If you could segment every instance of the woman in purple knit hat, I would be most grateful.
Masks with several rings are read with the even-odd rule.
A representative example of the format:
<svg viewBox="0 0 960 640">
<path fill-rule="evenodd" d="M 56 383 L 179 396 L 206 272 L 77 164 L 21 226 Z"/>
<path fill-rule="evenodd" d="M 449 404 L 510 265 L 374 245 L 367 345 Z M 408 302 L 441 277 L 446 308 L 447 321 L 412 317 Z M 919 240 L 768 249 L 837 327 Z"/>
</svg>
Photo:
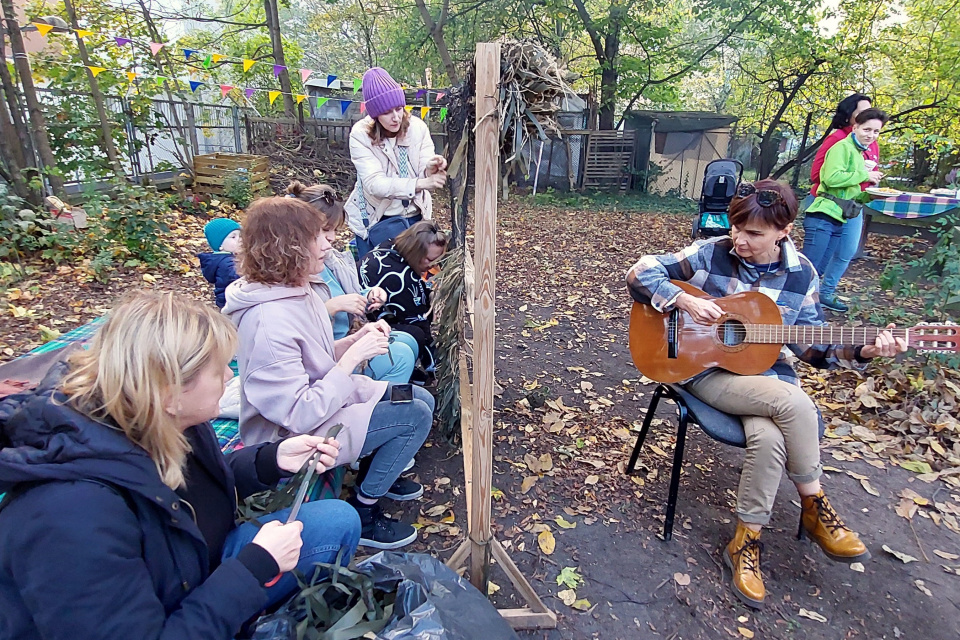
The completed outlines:
<svg viewBox="0 0 960 640">
<path fill-rule="evenodd" d="M 358 260 L 380 243 L 391 240 L 406 228 L 423 219 L 429 220 L 432 216 L 431 192 L 443 186 L 446 180 L 447 161 L 437 154 L 427 124 L 407 113 L 404 90 L 383 68 L 373 67 L 364 72 L 362 90 L 367 116 L 353 126 L 350 137 L 350 154 L 357 171 L 357 182 L 344 207 L 349 227 L 356 237 Z"/>
</svg>

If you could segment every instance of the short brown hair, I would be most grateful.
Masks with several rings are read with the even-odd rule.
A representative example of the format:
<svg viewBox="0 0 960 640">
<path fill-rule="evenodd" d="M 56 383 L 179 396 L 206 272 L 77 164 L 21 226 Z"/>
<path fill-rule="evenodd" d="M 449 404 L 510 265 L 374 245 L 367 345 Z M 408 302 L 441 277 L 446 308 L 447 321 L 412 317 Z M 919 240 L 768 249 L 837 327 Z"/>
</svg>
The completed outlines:
<svg viewBox="0 0 960 640">
<path fill-rule="evenodd" d="M 319 184 L 311 186 L 307 186 L 298 181 L 292 181 L 285 190 L 289 197 L 295 198 L 313 206 L 323 213 L 325 218 L 325 224 L 324 229 L 328 231 L 340 229 L 345 219 L 343 203 L 332 186 L 324 184 Z"/>
<path fill-rule="evenodd" d="M 248 281 L 273 285 L 302 286 L 308 281 L 312 259 L 310 247 L 324 230 L 325 217 L 318 209 L 296 198 L 271 197 L 259 199 L 249 206 L 241 232 L 242 244 L 239 254 L 239 271 Z"/>
<path fill-rule="evenodd" d="M 887 113 L 880 109 L 871 107 L 862 111 L 856 116 L 855 121 L 858 124 L 863 124 L 870 120 L 879 120 L 883 126 L 889 121 L 889 117 Z"/>
<path fill-rule="evenodd" d="M 378 118 L 372 118 L 372 122 L 369 127 L 368 133 L 371 139 L 374 144 L 380 144 L 384 139 L 394 137 L 399 137 L 404 135 L 410 126 L 410 121 L 411 117 L 410 113 L 405 108 L 400 128 L 396 134 L 387 131 L 379 122 Z"/>
<path fill-rule="evenodd" d="M 731 225 L 742 227 L 749 222 L 754 221 L 773 226 L 779 230 L 783 230 L 796 219 L 798 211 L 798 201 L 792 189 L 786 184 L 770 179 L 765 179 L 752 183 L 756 191 L 742 198 L 736 194 L 729 207 L 728 218 Z M 780 197 L 771 206 L 762 206 L 758 201 L 757 195 L 758 191 L 776 191 Z M 738 185 L 738 195 L 743 185 Z"/>
<path fill-rule="evenodd" d="M 442 247 L 445 251 L 449 241 L 447 235 L 437 227 L 433 221 L 420 221 L 405 230 L 396 237 L 394 244 L 397 251 L 410 266 L 416 269 L 422 260 L 427 254 L 429 246 L 434 245 Z"/>
</svg>

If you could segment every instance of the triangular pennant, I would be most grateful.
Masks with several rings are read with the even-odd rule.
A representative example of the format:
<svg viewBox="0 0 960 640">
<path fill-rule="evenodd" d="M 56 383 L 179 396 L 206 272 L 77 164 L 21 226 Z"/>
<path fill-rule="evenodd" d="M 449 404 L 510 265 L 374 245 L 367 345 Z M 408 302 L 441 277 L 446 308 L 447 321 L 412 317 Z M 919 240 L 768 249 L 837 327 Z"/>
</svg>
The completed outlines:
<svg viewBox="0 0 960 640">
<path fill-rule="evenodd" d="M 249 59 L 244 59 L 243 62 L 243 70 L 245 74 L 256 62 L 255 60 Z"/>
<path fill-rule="evenodd" d="M 300 69 L 299 72 L 301 76 L 301 81 L 305 83 L 313 72 L 313 70 L 309 69 Z"/>
<path fill-rule="evenodd" d="M 407 113 L 411 113 L 413 108 L 413 106 L 412 105 L 408 105 L 404 107 L 404 108 Z"/>
<path fill-rule="evenodd" d="M 225 58 L 225 56 L 221 54 L 215 54 L 212 54 L 212 63 L 215 64 L 219 63 L 221 60 Z"/>
<path fill-rule="evenodd" d="M 361 114 L 365 113 L 366 109 L 366 103 L 365 101 L 360 103 L 360 109 L 359 107 L 360 114 Z"/>
<path fill-rule="evenodd" d="M 277 98 L 281 95 L 281 91 L 272 90 L 268 92 L 269 102 L 272 105 Z"/>
<path fill-rule="evenodd" d="M 425 119 L 431 108 L 426 106 L 422 106 L 420 109 L 420 117 L 421 119 Z"/>
<path fill-rule="evenodd" d="M 200 81 L 190 80 L 189 83 L 192 92 L 195 93 L 199 87 L 204 85 L 205 83 Z"/>
<path fill-rule="evenodd" d="M 440 110 L 439 117 L 439 121 L 442 122 L 444 121 L 447 115 L 447 111 L 448 111 L 447 107 L 441 107 Z"/>
<path fill-rule="evenodd" d="M 202 63 L 203 67 L 208 69 L 210 66 L 212 62 L 212 55 L 208 54 L 204 59 Z"/>
<path fill-rule="evenodd" d="M 94 78 L 96 78 L 99 74 L 105 70 L 107 70 L 103 67 L 95 66 L 87 66 Z"/>
<path fill-rule="evenodd" d="M 296 97 L 296 102 L 298 105 L 302 102 L 307 98 L 307 96 L 303 94 L 298 94 L 294 97 Z"/>
<path fill-rule="evenodd" d="M 341 100 L 341 114 L 344 115 L 349 108 L 351 103 L 351 101 L 345 100 Z"/>
<path fill-rule="evenodd" d="M 318 97 L 317 100 L 316 105 L 317 109 L 318 109 L 330 99 L 326 97 Z"/>
<path fill-rule="evenodd" d="M 89 30 L 83 29 L 77 29 L 76 31 L 77 37 L 81 38 L 81 39 L 94 34 L 94 32 Z"/>
<path fill-rule="evenodd" d="M 287 67 L 282 65 L 274 65 L 273 68 L 273 73 L 274 77 L 278 77 L 282 72 L 286 70 Z"/>
<path fill-rule="evenodd" d="M 162 86 L 163 84 L 167 79 L 165 76 L 158 76 L 155 78 L 157 86 Z"/>
<path fill-rule="evenodd" d="M 118 47 L 123 47 L 130 43 L 131 39 L 126 38 L 122 37 L 114 37 L 115 42 Z"/>
<path fill-rule="evenodd" d="M 423 97 L 427 90 L 423 89 L 418 89 L 416 93 L 416 98 L 418 99 L 422 97 Z"/>
<path fill-rule="evenodd" d="M 257 89 L 253 88 L 247 88 L 243 91 L 246 97 L 248 101 L 252 99 L 254 94 L 256 93 Z"/>
<path fill-rule="evenodd" d="M 361 89 L 362 85 L 362 79 L 360 78 L 355 78 L 353 81 L 353 93 L 356 93 Z"/>
<path fill-rule="evenodd" d="M 37 31 L 44 37 L 53 29 L 54 29 L 54 25 L 47 24 L 38 22 L 33 22 L 32 25 L 36 27 Z"/>
<path fill-rule="evenodd" d="M 186 61 L 189 61 L 192 55 L 196 53 L 196 50 L 188 49 L 183 49 L 183 53 Z"/>
<path fill-rule="evenodd" d="M 234 88 L 233 86 L 221 84 L 220 86 L 222 97 L 226 97 L 227 94 Z"/>
<path fill-rule="evenodd" d="M 327 78 L 327 87 L 329 88 L 332 83 L 336 80 L 338 76 L 334 75 L 328 75 Z"/>
<path fill-rule="evenodd" d="M 134 79 L 138 76 L 138 74 L 134 72 L 127 72 L 126 74 L 129 83 L 133 83 Z"/>
<path fill-rule="evenodd" d="M 163 43 L 151 42 L 150 47 L 152 56 L 156 56 L 161 49 L 162 49 L 164 45 Z"/>
<path fill-rule="evenodd" d="M 436 100 L 440 100 L 442 98 L 446 95 L 444 92 L 438 92 L 436 96 Z"/>
</svg>

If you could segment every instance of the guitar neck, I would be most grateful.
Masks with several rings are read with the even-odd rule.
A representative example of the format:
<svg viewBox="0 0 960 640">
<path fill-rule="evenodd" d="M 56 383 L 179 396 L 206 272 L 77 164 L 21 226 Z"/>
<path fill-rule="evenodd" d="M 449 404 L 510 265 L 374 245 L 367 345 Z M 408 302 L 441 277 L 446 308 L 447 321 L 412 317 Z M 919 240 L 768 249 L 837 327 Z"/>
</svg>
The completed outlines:
<svg viewBox="0 0 960 640">
<path fill-rule="evenodd" d="M 823 344 L 846 345 L 863 345 L 874 344 L 877 335 L 886 329 L 875 327 L 849 327 L 830 325 L 793 325 L 747 324 L 744 342 L 770 344 Z M 898 328 L 890 330 L 894 337 L 907 338 L 908 329 Z"/>
</svg>

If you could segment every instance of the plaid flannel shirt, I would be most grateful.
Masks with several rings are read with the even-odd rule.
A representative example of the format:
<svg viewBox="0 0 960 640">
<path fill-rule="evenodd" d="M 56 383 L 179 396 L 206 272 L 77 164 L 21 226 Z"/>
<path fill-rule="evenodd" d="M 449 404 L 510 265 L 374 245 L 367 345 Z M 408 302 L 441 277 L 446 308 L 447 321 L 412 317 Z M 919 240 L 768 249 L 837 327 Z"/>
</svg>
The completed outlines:
<svg viewBox="0 0 960 640">
<path fill-rule="evenodd" d="M 818 299 L 819 281 L 815 270 L 809 260 L 800 254 L 789 237 L 783 241 L 779 268 L 772 272 L 761 272 L 753 265 L 743 260 L 735 253 L 731 237 L 719 237 L 697 242 L 674 254 L 644 256 L 628 270 L 626 277 L 631 296 L 637 301 L 651 305 L 660 312 L 670 312 L 682 290 L 669 280 L 684 281 L 717 298 L 745 291 L 759 291 L 773 300 L 779 307 L 784 325 L 823 325 L 825 321 Z M 799 385 L 797 374 L 787 359 L 790 352 L 811 365 L 822 368 L 848 367 L 862 369 L 866 361 L 859 358 L 859 347 L 828 345 L 794 345 L 785 346 L 775 364 L 763 374 L 777 377 L 787 382 Z"/>
</svg>

